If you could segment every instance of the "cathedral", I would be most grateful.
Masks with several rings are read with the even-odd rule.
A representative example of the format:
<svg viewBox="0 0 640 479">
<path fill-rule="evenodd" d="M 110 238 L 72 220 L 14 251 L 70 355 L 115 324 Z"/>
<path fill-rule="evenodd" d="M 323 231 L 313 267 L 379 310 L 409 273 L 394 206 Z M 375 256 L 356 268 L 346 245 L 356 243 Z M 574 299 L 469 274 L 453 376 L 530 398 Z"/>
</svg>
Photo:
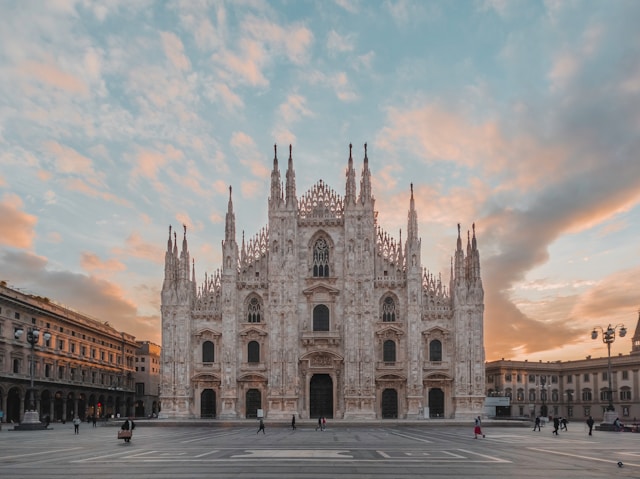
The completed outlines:
<svg viewBox="0 0 640 479">
<path fill-rule="evenodd" d="M 343 197 L 322 180 L 298 197 L 291 147 L 283 183 L 275 146 L 266 226 L 246 241 L 237 242 L 231 187 L 229 193 L 220 268 L 199 282 L 189 253 L 186 226 L 180 249 L 177 234 L 169 228 L 161 302 L 162 330 L 162 416 L 172 418 L 289 418 L 386 419 L 450 418 L 469 419 L 483 413 L 485 390 L 485 360 L 483 336 L 484 297 L 475 229 L 468 233 L 464 248 L 459 224 L 447 283 L 421 265 L 421 243 L 412 185 L 407 207 L 406 238 L 395 239 L 378 224 L 366 146 L 358 185 L 350 144 Z"/>
</svg>

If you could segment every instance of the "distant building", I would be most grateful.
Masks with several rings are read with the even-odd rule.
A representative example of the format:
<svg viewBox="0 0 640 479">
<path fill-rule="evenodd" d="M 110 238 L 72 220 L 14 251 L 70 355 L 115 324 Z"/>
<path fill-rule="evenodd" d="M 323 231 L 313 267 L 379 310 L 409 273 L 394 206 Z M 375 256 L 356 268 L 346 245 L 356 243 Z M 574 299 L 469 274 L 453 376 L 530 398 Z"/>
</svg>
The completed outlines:
<svg viewBox="0 0 640 479">
<path fill-rule="evenodd" d="M 295 172 L 290 148 L 284 185 L 276 154 L 271 175 L 270 195 L 264 206 L 268 211 L 268 225 L 259 229 L 254 238 L 237 242 L 235 217 L 230 190 L 222 248 L 222 268 L 205 276 L 201 284 L 196 283 L 195 265 L 191 262 L 185 230 L 180 247 L 176 233 L 169 232 L 161 297 L 162 331 L 162 416 L 181 418 L 207 417 L 250 418 L 262 413 L 269 418 L 290 419 L 293 414 L 302 418 L 471 418 L 483 413 L 485 390 L 483 325 L 484 297 L 475 231 L 468 233 L 465 247 L 459 230 L 453 245 L 448 283 L 423 269 L 413 186 L 405 210 L 395 204 L 398 214 L 407 216 L 405 239 L 394 240 L 378 223 L 366 149 L 357 193 L 357 180 L 350 147 L 344 196 L 340 196 L 321 180 L 300 197 L 296 195 Z"/>
<path fill-rule="evenodd" d="M 134 336 L 117 330 L 107 324 L 55 303 L 49 299 L 25 293 L 9 287 L 1 280 L 0 285 L 0 408 L 4 413 L 3 422 L 21 423 L 25 411 L 30 409 L 31 362 L 33 357 L 33 403 L 41 418 L 49 417 L 51 421 L 69 421 L 76 414 L 83 419 L 95 414 L 99 417 L 133 414 L 133 386 L 134 358 L 137 347 Z M 29 338 L 35 339 L 32 347 Z"/>
<path fill-rule="evenodd" d="M 609 402 L 608 357 L 589 358 L 569 361 L 539 362 L 500 360 L 486 363 L 486 380 L 487 396 L 506 396 L 510 398 L 510 409 L 508 413 L 503 411 L 502 415 L 525 417 L 546 416 L 563 416 L 573 420 L 585 421 L 590 415 L 597 421 L 602 421 Z M 630 354 L 611 357 L 612 398 L 616 413 L 623 423 L 640 421 L 640 316 L 632 340 L 632 349 Z"/>
<path fill-rule="evenodd" d="M 161 350 L 160 346 L 149 341 L 137 341 L 138 347 L 136 351 L 135 364 L 135 416 L 140 417 L 152 416 L 156 417 L 159 411 L 160 376 Z"/>
</svg>

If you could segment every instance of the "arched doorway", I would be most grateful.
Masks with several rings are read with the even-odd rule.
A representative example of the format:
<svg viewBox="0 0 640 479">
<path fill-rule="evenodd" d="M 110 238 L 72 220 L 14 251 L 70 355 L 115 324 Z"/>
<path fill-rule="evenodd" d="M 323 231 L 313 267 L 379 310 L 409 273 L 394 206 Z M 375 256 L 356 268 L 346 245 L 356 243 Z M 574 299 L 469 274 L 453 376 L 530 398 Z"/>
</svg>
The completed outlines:
<svg viewBox="0 0 640 479">
<path fill-rule="evenodd" d="M 64 421 L 63 414 L 63 405 L 64 401 L 62 391 L 55 392 L 54 401 L 54 420 L 59 421 Z"/>
<path fill-rule="evenodd" d="M 20 423 L 20 413 L 21 415 L 20 404 L 21 399 L 20 396 L 20 390 L 17 388 L 12 388 L 8 391 L 7 400 L 6 422 Z"/>
<path fill-rule="evenodd" d="M 74 394 L 73 392 L 70 392 L 67 397 L 66 406 L 66 418 L 63 418 L 64 421 L 71 421 L 73 420 L 75 411 L 74 406 L 75 405 Z"/>
<path fill-rule="evenodd" d="M 204 389 L 201 394 L 201 418 L 215 418 L 216 414 L 216 397 L 215 392 L 211 389 Z"/>
<path fill-rule="evenodd" d="M 261 392 L 257 389 L 249 389 L 246 393 L 246 409 L 245 418 L 257 418 L 257 413 L 258 409 L 262 409 L 261 402 Z"/>
<path fill-rule="evenodd" d="M 444 408 L 444 392 L 439 388 L 433 388 L 429 390 L 428 400 L 429 410 L 429 414 L 431 418 L 443 418 L 445 413 Z"/>
<path fill-rule="evenodd" d="M 88 407 L 87 403 L 86 396 L 83 392 L 79 394 L 77 409 L 78 407 L 77 413 L 80 419 L 84 421 L 86 419 L 87 415 L 87 407 Z"/>
<path fill-rule="evenodd" d="M 310 400 L 309 409 L 311 418 L 322 417 L 333 418 L 333 382 L 329 374 L 314 374 L 311 379 L 310 384 Z"/>
<path fill-rule="evenodd" d="M 43 390 L 41 394 L 40 413 L 40 418 L 42 419 L 50 415 L 51 407 L 51 393 L 47 390 Z"/>
<path fill-rule="evenodd" d="M 396 389 L 385 389 L 382 394 L 381 410 L 383 419 L 394 419 L 398 417 L 398 395 Z"/>
<path fill-rule="evenodd" d="M 144 401 L 142 400 L 137 400 L 135 403 L 134 413 L 136 417 L 145 417 L 145 410 Z"/>
</svg>

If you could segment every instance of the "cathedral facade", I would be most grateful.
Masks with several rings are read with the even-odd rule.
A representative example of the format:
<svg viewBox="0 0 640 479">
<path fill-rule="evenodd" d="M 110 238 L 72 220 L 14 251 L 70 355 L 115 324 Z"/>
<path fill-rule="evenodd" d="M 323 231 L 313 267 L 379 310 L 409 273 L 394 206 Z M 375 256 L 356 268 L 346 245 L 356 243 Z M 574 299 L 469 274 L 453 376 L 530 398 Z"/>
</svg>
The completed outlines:
<svg viewBox="0 0 640 479">
<path fill-rule="evenodd" d="M 366 147 L 358 187 L 350 145 L 344 197 L 339 195 L 321 180 L 298 198 L 291 149 L 283 183 L 276 153 L 273 162 L 268 210 L 268 224 L 249 240 L 237 242 L 232 196 L 230 187 L 220 268 L 198 284 L 188 247 L 186 226 L 180 250 L 177 234 L 169 229 L 161 303 L 162 327 L 162 416 L 174 418 L 248 418 L 262 416 L 270 419 L 311 418 L 377 419 L 388 418 L 471 418 L 482 414 L 485 394 L 485 361 L 483 335 L 484 298 L 475 230 L 468 234 L 464 249 L 459 224 L 448 285 L 422 267 L 413 185 L 408 203 L 406 239 L 395 240 L 378 225 Z"/>
</svg>

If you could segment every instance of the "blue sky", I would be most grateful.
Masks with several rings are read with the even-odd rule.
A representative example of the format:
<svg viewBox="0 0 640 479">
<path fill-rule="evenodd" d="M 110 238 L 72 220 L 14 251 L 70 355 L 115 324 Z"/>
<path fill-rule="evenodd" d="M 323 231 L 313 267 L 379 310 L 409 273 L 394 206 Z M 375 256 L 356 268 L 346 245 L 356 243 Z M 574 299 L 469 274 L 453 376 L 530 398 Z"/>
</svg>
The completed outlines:
<svg viewBox="0 0 640 479">
<path fill-rule="evenodd" d="M 475 221 L 485 289 L 485 340 L 487 359 L 570 359 L 607 354 L 602 343 L 589 340 L 592 327 L 625 322 L 630 336 L 614 343 L 614 352 L 629 352 L 639 310 L 640 140 L 640 3 L 635 1 L 309 1 L 128 1 L 55 0 L 0 3 L 0 278 L 10 285 L 52 299 L 148 340 L 160 342 L 159 303 L 168 226 L 185 223 L 199 281 L 219 267 L 229 186 L 233 188 L 238 237 L 252 238 L 265 225 L 274 143 L 283 164 L 291 143 L 299 197 L 321 179 L 343 196 L 349 144 L 353 142 L 356 171 L 360 171 L 366 142 L 380 226 L 395 238 L 405 229 L 411 182 L 414 186 L 425 267 L 447 279 L 459 222 L 465 232 Z"/>
</svg>

